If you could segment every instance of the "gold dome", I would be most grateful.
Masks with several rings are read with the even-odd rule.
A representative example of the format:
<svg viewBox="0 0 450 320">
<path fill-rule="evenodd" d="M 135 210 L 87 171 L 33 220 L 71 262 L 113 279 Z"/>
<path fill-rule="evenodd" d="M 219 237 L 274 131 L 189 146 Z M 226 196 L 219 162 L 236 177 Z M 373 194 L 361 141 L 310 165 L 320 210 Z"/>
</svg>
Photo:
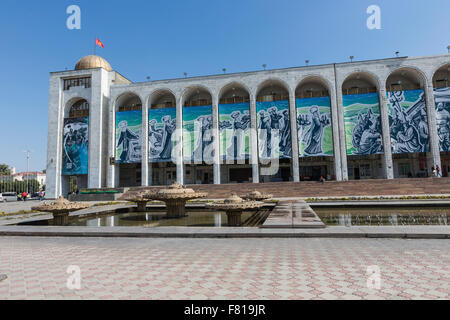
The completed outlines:
<svg viewBox="0 0 450 320">
<path fill-rule="evenodd" d="M 83 70 L 97 68 L 102 68 L 108 71 L 112 71 L 111 65 L 103 58 L 99 56 L 93 55 L 89 55 L 84 57 L 79 60 L 75 67 L 75 70 Z"/>
</svg>

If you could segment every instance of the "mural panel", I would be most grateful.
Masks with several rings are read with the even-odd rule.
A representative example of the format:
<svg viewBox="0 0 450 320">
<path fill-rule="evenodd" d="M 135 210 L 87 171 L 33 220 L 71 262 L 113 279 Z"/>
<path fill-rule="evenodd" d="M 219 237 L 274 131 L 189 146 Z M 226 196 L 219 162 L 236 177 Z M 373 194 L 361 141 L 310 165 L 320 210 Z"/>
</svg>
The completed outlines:
<svg viewBox="0 0 450 320">
<path fill-rule="evenodd" d="M 148 133 L 149 137 L 149 161 L 152 163 L 172 161 L 172 151 L 175 146 L 175 140 L 172 138 L 175 133 L 176 127 L 176 108 L 163 108 L 161 109 L 149 109 L 149 129 Z"/>
<path fill-rule="evenodd" d="M 220 155 L 223 160 L 231 161 L 244 160 L 249 159 L 250 155 L 250 113 L 249 109 L 250 107 L 249 103 L 240 103 L 236 104 L 219 104 L 220 151 Z"/>
<path fill-rule="evenodd" d="M 368 93 L 370 94 L 350 95 L 344 95 L 343 98 L 344 116 L 346 136 L 347 155 L 363 155 L 382 154 L 383 152 L 381 122 L 379 108 L 379 99 L 377 93 Z"/>
<path fill-rule="evenodd" d="M 333 156 L 333 136 L 331 122 L 331 112 L 330 97 L 319 97 L 315 98 L 296 99 L 297 119 L 297 124 L 299 148 L 299 157 L 324 156 Z"/>
<path fill-rule="evenodd" d="M 204 162 L 212 163 L 214 155 L 213 153 L 214 147 L 212 129 L 213 124 L 212 115 L 212 106 L 201 106 L 197 107 L 183 107 L 183 147 L 184 161 L 197 163 Z"/>
<path fill-rule="evenodd" d="M 88 117 L 82 117 L 80 118 L 70 118 L 64 119 L 63 140 L 62 175 L 84 175 L 88 174 L 88 144 L 89 132 Z"/>
<path fill-rule="evenodd" d="M 446 152 L 450 151 L 450 86 L 445 88 L 435 89 L 434 91 L 436 107 L 436 119 L 440 148 L 440 152 Z"/>
<path fill-rule="evenodd" d="M 133 111 L 117 112 L 116 115 L 116 163 L 120 164 L 133 163 L 140 163 L 142 156 L 141 149 L 142 151 L 142 111 L 140 110 Z"/>
<path fill-rule="evenodd" d="M 289 112 L 289 102 L 285 100 L 283 101 L 261 102 L 257 102 L 257 115 L 258 131 L 259 153 L 260 159 L 266 159 L 266 160 L 278 158 L 283 159 L 290 159 L 292 156 L 292 147 L 291 132 Z"/>
<path fill-rule="evenodd" d="M 430 149 L 426 106 L 424 94 L 423 90 L 411 90 L 407 91 L 396 91 L 387 93 L 387 98 L 389 114 L 389 120 L 392 150 L 393 154 L 424 152 L 428 152 Z"/>
</svg>

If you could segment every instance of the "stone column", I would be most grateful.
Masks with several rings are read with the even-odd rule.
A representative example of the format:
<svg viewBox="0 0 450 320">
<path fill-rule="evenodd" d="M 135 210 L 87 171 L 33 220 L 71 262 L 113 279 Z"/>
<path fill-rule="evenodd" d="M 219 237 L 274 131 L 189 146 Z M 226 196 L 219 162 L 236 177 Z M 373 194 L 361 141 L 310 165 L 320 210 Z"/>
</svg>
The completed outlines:
<svg viewBox="0 0 450 320">
<path fill-rule="evenodd" d="M 292 173 L 294 182 L 300 182 L 299 165 L 299 149 L 297 129 L 297 114 L 296 107 L 295 90 L 290 89 L 289 94 L 289 104 L 290 116 L 292 149 Z"/>
<path fill-rule="evenodd" d="M 257 122 L 256 99 L 255 93 L 250 93 L 250 105 L 251 127 L 251 137 L 250 141 L 251 141 L 250 151 L 251 153 L 250 158 L 250 162 L 252 166 L 252 171 L 253 183 L 259 183 L 259 160 L 258 151 Z"/>
<path fill-rule="evenodd" d="M 344 117 L 343 98 L 342 89 L 339 84 L 337 87 L 336 93 L 337 109 L 339 110 L 338 115 L 339 138 L 340 142 L 339 143 L 340 147 L 339 154 L 341 161 L 342 181 L 348 181 L 348 175 L 347 156 L 346 139 L 345 124 Z"/>
<path fill-rule="evenodd" d="M 141 178 L 142 186 L 150 186 L 149 180 L 149 176 L 151 175 L 151 168 L 149 165 L 149 148 L 148 129 L 149 125 L 148 116 L 149 110 L 148 101 L 143 101 L 142 106 L 142 134 L 141 139 L 142 147 L 141 174 Z"/>
<path fill-rule="evenodd" d="M 177 177 L 177 181 L 180 185 L 184 185 L 184 175 L 183 152 L 183 110 L 182 101 L 181 97 L 177 97 L 176 100 L 176 141 L 175 152 L 173 153 L 175 157 Z"/>
<path fill-rule="evenodd" d="M 342 181 L 342 176 L 341 153 L 340 146 L 339 123 L 339 118 L 338 114 L 343 110 L 339 110 L 337 105 L 336 98 L 336 94 L 334 88 L 330 92 L 330 96 L 331 114 L 332 120 L 331 118 L 332 125 L 333 143 L 334 163 L 336 179 L 338 181 Z"/>
<path fill-rule="evenodd" d="M 381 123 L 383 140 L 383 144 L 384 154 L 383 159 L 384 177 L 387 179 L 394 179 L 394 175 L 392 154 L 391 139 L 390 135 L 389 118 L 389 113 L 387 103 L 387 95 L 385 83 L 381 83 L 379 90 L 380 111 Z"/>
<path fill-rule="evenodd" d="M 88 171 L 88 188 L 101 188 L 102 184 L 103 146 L 102 134 L 103 132 L 103 110 L 107 108 L 107 98 L 104 93 L 108 90 L 107 83 L 109 78 L 106 70 L 101 69 L 92 72 L 92 92 L 90 104 L 89 129 Z"/>
<path fill-rule="evenodd" d="M 432 159 L 433 165 L 434 167 L 439 166 L 442 175 L 442 170 L 440 154 L 440 146 L 437 127 L 436 118 L 434 91 L 432 81 L 427 79 L 425 86 L 425 97 L 427 112 L 429 133 L 429 137 L 430 151 Z"/>
<path fill-rule="evenodd" d="M 107 181 L 107 187 L 114 188 L 118 186 L 116 183 L 117 180 L 116 177 L 118 174 L 116 165 L 110 163 L 111 158 L 115 159 L 116 141 L 115 136 L 116 132 L 115 129 L 116 115 L 115 104 L 116 100 L 111 100 L 109 105 L 108 138 L 108 160 L 107 164 L 108 168 Z"/>
<path fill-rule="evenodd" d="M 46 171 L 47 175 L 46 186 L 46 199 L 57 199 L 61 194 L 61 186 L 62 148 L 63 131 L 64 105 L 62 105 L 62 80 L 58 77 L 50 75 L 49 103 L 48 110 L 48 126 L 47 149 L 47 162 Z"/>
<path fill-rule="evenodd" d="M 212 99 L 212 105 L 213 131 L 212 133 L 213 137 L 214 151 L 213 168 L 214 184 L 221 184 L 220 150 L 219 119 L 219 108 L 218 106 L 219 102 L 219 98 L 215 93 Z"/>
</svg>

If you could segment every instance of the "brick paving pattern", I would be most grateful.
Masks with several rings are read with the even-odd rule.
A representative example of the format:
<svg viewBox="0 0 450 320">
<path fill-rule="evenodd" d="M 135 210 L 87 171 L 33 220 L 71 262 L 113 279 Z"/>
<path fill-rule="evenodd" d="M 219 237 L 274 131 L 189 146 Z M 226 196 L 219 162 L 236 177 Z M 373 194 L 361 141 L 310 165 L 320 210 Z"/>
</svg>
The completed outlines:
<svg viewBox="0 0 450 320">
<path fill-rule="evenodd" d="M 450 242 L 446 240 L 341 239 L 169 239 L 51 238 L 1 237 L 0 242 L 0 274 L 6 274 L 8 278 L 0 282 L 0 299 L 327 299 L 450 299 Z M 69 276 L 66 272 L 69 265 L 78 265 L 81 270 L 81 290 L 69 290 L 66 285 Z M 381 272 L 381 286 L 380 290 L 367 288 L 367 266 L 378 265 Z"/>
</svg>

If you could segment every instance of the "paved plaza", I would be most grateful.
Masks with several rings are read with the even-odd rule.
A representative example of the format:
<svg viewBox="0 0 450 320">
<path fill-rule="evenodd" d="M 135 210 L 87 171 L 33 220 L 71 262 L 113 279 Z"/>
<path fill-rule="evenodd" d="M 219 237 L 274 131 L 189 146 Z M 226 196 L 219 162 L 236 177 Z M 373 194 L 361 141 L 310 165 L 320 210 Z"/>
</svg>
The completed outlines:
<svg viewBox="0 0 450 320">
<path fill-rule="evenodd" d="M 450 240 L 340 239 L 164 239 L 0 237 L 0 274 L 6 274 L 8 278 L 0 282 L 0 299 L 450 299 Z M 79 267 L 81 282 L 80 290 L 71 290 L 67 288 L 69 266 Z M 376 282 L 367 279 L 378 279 L 376 268 L 379 268 L 379 290 Z"/>
</svg>

